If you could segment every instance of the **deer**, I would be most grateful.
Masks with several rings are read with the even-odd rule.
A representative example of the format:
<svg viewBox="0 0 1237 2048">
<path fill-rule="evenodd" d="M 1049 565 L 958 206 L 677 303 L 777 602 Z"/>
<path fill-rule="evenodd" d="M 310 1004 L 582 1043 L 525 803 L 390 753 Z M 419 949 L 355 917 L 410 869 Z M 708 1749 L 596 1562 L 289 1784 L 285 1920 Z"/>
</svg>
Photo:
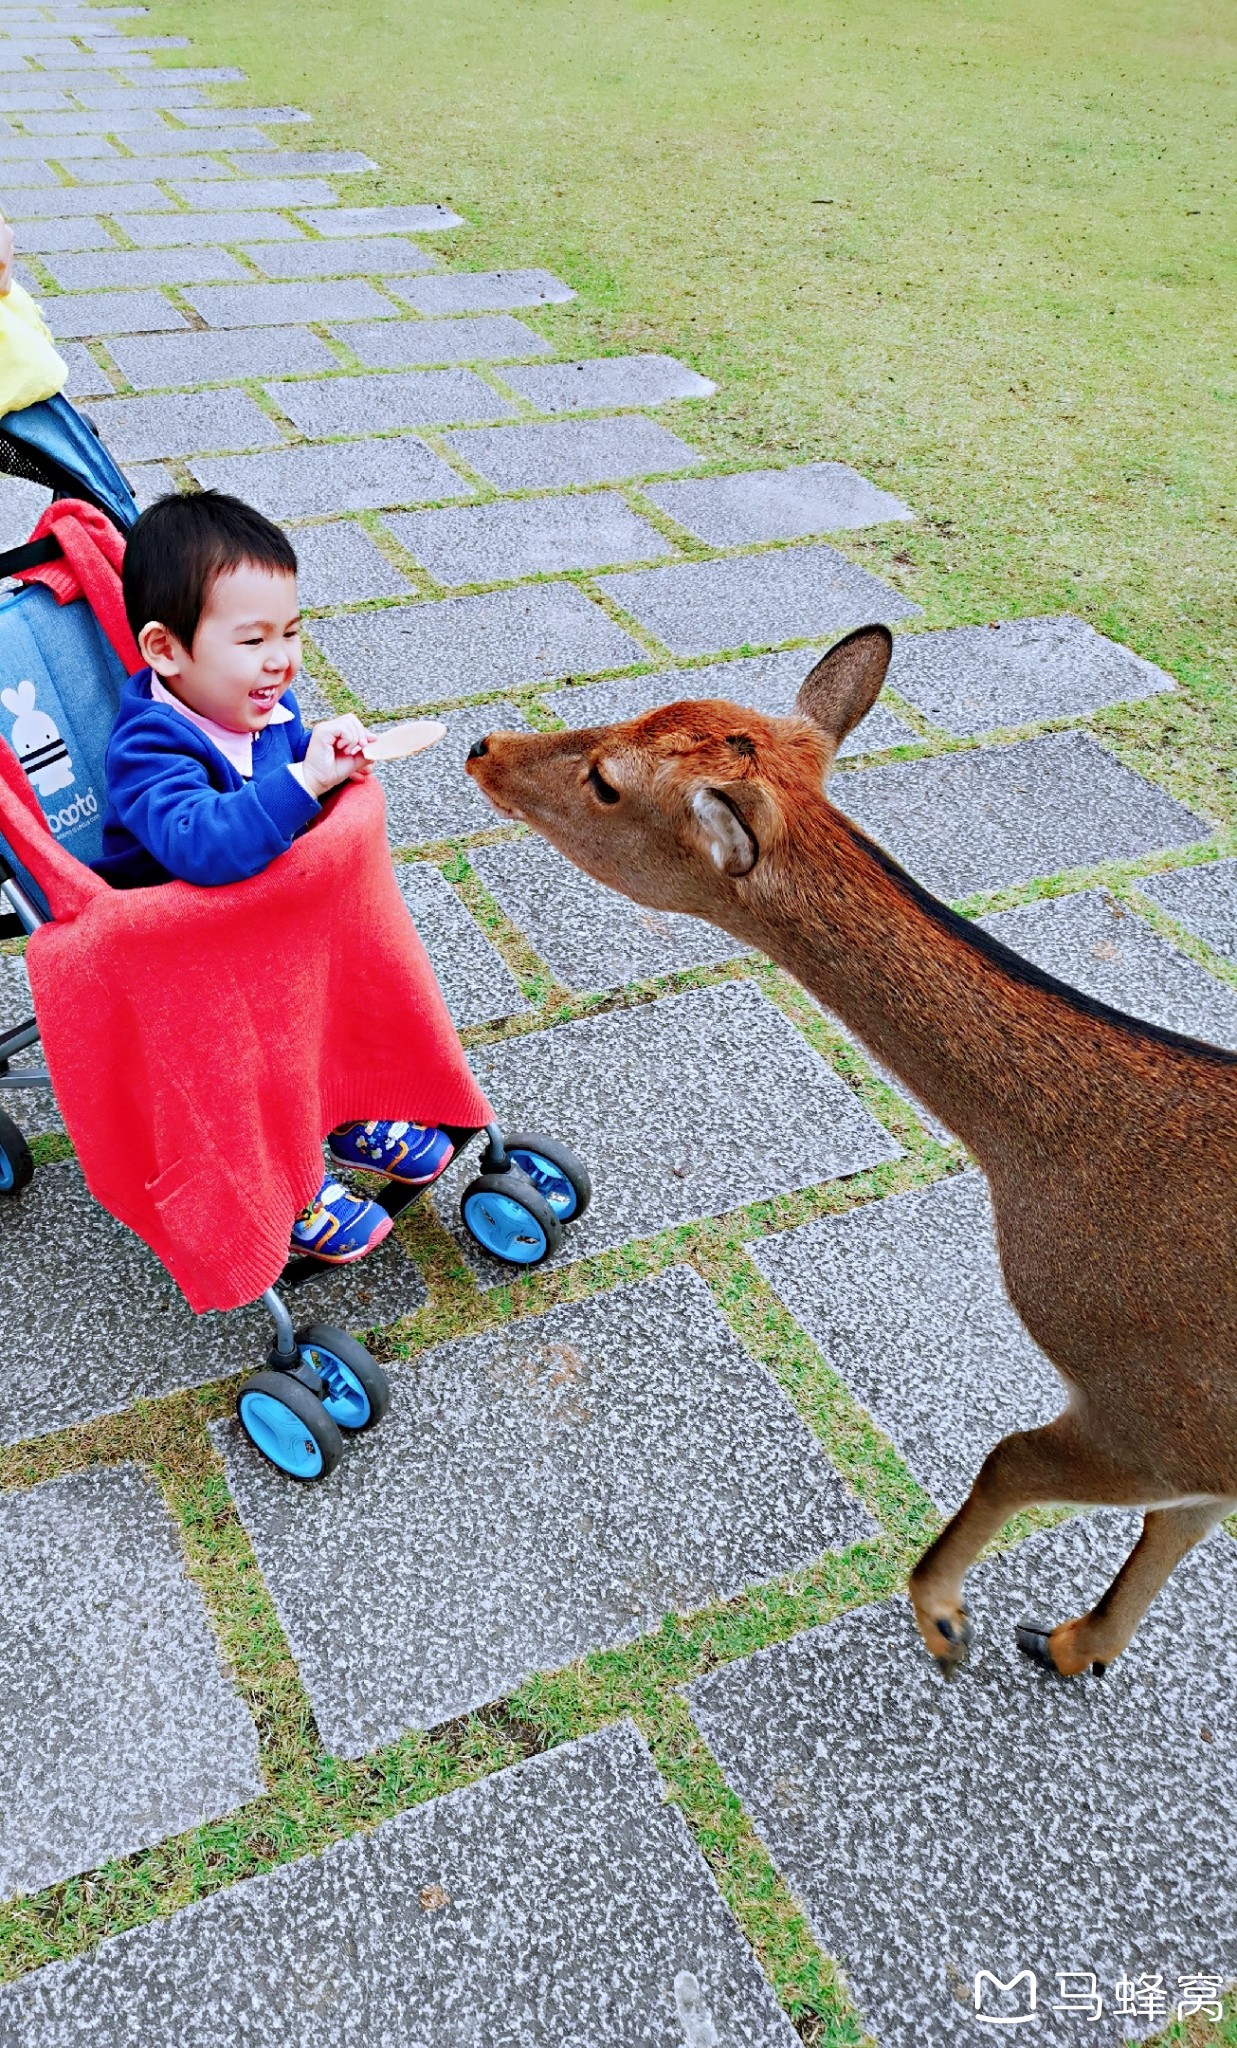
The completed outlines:
<svg viewBox="0 0 1237 2048">
<path fill-rule="evenodd" d="M 1237 1505 L 1237 1056 L 1106 1007 L 1048 975 L 934 897 L 828 799 L 826 782 L 839 746 L 877 701 L 893 648 L 889 630 L 874 624 L 850 633 L 811 667 L 789 716 L 767 716 L 723 700 L 683 701 L 610 726 L 549 733 L 494 732 L 474 743 L 465 768 L 499 814 L 527 825 L 598 881 L 646 906 L 705 918 L 773 960 L 833 1013 L 967 1148 L 989 1183 L 1002 1276 L 1013 1308 L 1065 1383 L 1065 1406 L 1049 1424 L 1007 1434 L 985 1458 L 966 1499 L 912 1568 L 907 1589 L 922 1642 L 947 1678 L 965 1665 L 974 1635 L 963 1598 L 967 1571 L 1015 1513 L 1049 1505 L 1141 1508 L 1140 1537 L 1096 1606 L 1072 1620 L 1016 1624 L 1018 1649 L 1057 1677 L 1101 1676 L 1122 1652 L 1178 1562 Z"/>
</svg>

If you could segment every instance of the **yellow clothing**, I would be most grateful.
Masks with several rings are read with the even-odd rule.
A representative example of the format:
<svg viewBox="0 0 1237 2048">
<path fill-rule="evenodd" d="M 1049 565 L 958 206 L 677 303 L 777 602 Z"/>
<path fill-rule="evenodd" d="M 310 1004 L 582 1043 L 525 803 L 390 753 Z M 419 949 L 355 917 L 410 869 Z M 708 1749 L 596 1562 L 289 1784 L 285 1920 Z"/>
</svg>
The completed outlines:
<svg viewBox="0 0 1237 2048">
<path fill-rule="evenodd" d="M 67 378 L 68 368 L 55 349 L 51 335 L 37 304 L 16 281 L 0 300 L 0 415 L 19 410 L 60 392 Z"/>
</svg>

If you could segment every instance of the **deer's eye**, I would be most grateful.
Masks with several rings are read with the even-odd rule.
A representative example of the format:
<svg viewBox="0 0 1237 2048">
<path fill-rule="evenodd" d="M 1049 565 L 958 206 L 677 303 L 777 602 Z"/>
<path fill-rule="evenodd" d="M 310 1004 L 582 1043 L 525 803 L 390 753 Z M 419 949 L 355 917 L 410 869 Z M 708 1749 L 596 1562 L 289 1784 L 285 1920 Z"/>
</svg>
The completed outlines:
<svg viewBox="0 0 1237 2048">
<path fill-rule="evenodd" d="M 588 785 L 599 802 L 608 805 L 616 804 L 620 799 L 620 793 L 606 781 L 595 764 L 591 764 L 588 770 L 586 778 Z"/>
</svg>

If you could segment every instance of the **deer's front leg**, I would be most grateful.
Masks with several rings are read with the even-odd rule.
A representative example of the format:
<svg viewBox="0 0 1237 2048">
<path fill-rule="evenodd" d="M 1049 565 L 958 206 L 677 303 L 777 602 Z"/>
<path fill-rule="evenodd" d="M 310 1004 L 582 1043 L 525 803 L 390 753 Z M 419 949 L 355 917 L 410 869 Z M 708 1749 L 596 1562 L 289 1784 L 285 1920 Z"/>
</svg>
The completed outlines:
<svg viewBox="0 0 1237 2048">
<path fill-rule="evenodd" d="M 963 1603 L 963 1580 L 978 1554 L 1013 1514 L 1029 1506 L 1064 1503 L 1137 1505 L 1147 1496 L 1127 1476 L 1111 1469 L 1104 1458 L 1078 1436 L 1078 1418 L 1069 1409 L 1047 1426 L 1006 1436 L 986 1458 L 966 1501 L 922 1556 L 911 1575 L 908 1589 L 919 1629 L 928 1650 L 946 1675 L 952 1676 L 966 1660 L 973 1631 Z"/>
</svg>

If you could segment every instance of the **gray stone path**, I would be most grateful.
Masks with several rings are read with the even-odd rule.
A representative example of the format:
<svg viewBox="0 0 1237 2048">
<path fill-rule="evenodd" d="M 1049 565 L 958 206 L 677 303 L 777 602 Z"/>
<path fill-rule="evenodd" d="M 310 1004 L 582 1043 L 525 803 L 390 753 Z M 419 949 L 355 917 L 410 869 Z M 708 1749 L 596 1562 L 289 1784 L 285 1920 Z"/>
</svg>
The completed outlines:
<svg viewBox="0 0 1237 2048">
<path fill-rule="evenodd" d="M 6 1590 L 0 1608 L 0 1899 L 40 1888 L 228 1812 L 262 1792 L 255 1728 L 223 1669 L 200 1595 L 189 1581 L 173 1523 L 149 1480 L 132 1465 L 89 1470 L 0 1497 L 0 1570 Z"/>
<path fill-rule="evenodd" d="M 1135 1517 L 1104 1514 L 1031 1539 L 971 1573 L 967 1592 L 977 1631 L 970 1670 L 949 1686 L 924 1656 L 904 1599 L 863 1609 L 695 1682 L 689 1693 L 699 1727 L 809 1916 L 824 1950 L 840 1960 L 863 2021 L 884 2048 L 951 2048 L 1013 2032 L 975 2019 L 974 1975 L 985 1969 L 1007 1984 L 1023 1968 L 1039 1979 L 1034 2040 L 1068 2048 L 1160 2033 L 1165 2020 L 1122 2020 L 1115 2006 L 1119 1979 L 1161 1975 L 1171 2002 L 1180 1977 L 1208 1972 L 1232 1979 L 1232 1846 L 1237 1828 L 1237 1653 L 1230 1619 L 1237 1594 L 1237 1545 L 1218 1533 L 1180 1564 L 1127 1653 L 1101 1683 L 1049 1684 L 1013 1647 L 1018 1620 L 1062 1621 L 1093 1603 L 1138 1531 Z M 1093 1972 L 1104 2007 L 1100 2020 L 1052 2013 L 1061 1972 Z"/>
<path fill-rule="evenodd" d="M 777 1386 L 736 1342 L 699 1277 L 680 1267 L 651 1280 L 436 1349 L 395 1374 L 396 1398 L 385 1426 L 355 1445 L 331 1486 L 297 1490 L 255 1458 L 233 1422 L 216 1427 L 228 1478 L 307 1688 L 327 1750 L 355 1757 L 413 1727 L 431 1727 L 512 1691 L 527 1675 L 639 1636 L 669 1610 L 690 1611 L 867 1536 L 873 1529 Z"/>
<path fill-rule="evenodd" d="M 549 1131 L 587 1157 L 595 1184 L 592 1207 L 570 1232 L 558 1259 L 582 1257 L 658 1231 L 899 1157 L 900 1148 L 783 1015 L 751 983 L 735 982 L 565 1024 L 534 1037 L 522 1036 L 477 1050 L 469 1060 L 489 1098 L 502 1104 L 508 1127 Z M 455 1214 L 460 1181 L 476 1169 L 472 1154 L 442 1177 L 436 1199 L 441 1215 L 485 1285 L 507 1280 L 510 1272 L 464 1236 Z"/>
<path fill-rule="evenodd" d="M 1224 958 L 1237 960 L 1237 861 L 1208 859 L 1213 829 L 1084 730 L 1093 712 L 1173 688 L 1165 673 L 1070 616 L 925 631 L 912 598 L 848 558 L 849 532 L 926 512 L 836 460 L 712 475 L 701 428 L 714 386 L 695 364 L 654 353 L 572 357 L 559 311 L 573 288 L 546 269 L 470 270 L 467 225 L 445 205 L 341 205 L 335 176 L 366 176 L 361 152 L 317 150 L 297 108 L 214 106 L 209 87 L 237 72 L 152 61 L 169 39 L 123 36 L 103 11 L 0 6 L 0 198 L 73 377 L 143 502 L 191 480 L 237 491 L 290 525 L 325 681 L 302 677 L 306 711 L 325 716 L 341 682 L 374 717 L 447 707 L 442 748 L 381 770 L 400 883 L 458 1024 L 494 1033 L 471 1057 L 504 1122 L 552 1130 L 590 1160 L 597 1200 L 558 1255 L 561 1266 L 668 1230 L 720 1215 L 903 1156 L 855 1091 L 748 978 L 632 1003 L 633 982 L 732 959 L 725 934 L 612 898 L 540 842 L 502 828 L 461 770 L 468 745 L 491 728 L 599 724 L 695 695 L 780 714 L 831 637 L 876 617 L 898 627 L 888 695 L 844 746 L 836 798 L 931 887 L 952 898 L 1107 861 L 1202 860 L 1139 880 L 1132 903 L 1090 889 L 1005 911 L 990 928 L 1058 976 L 1162 1024 L 1237 1044 L 1237 995 L 1148 922 L 1147 903 Z M 348 1755 L 507 1691 L 523 1677 L 856 1543 L 872 1526 L 779 1390 L 736 1341 L 697 1274 L 685 1266 L 447 1344 L 396 1368 L 392 1416 L 317 1490 L 283 1485 L 222 1425 L 225 1470 L 329 1745 Z M 886 2048 L 958 2039 L 957 1983 L 984 1962 L 1115 1967 L 1124 1928 L 1132 1967 L 1215 1968 L 1215 1870 L 1234 1833 L 1224 1614 L 1234 1567 L 1227 1536 L 1187 1564 L 1108 1688 L 1045 1688 L 1009 1651 L 1011 1591 L 1050 1615 L 1076 1611 L 1109 1536 L 1103 1523 L 1038 1539 L 979 1575 L 977 1667 L 947 1698 L 911 1640 L 903 1607 L 867 1608 L 694 1688 L 704 1732 Z M 793 2037 L 633 1731 L 620 1726 L 0 1991 L 0 2044 L 404 2039 L 411 2009 L 428 2048 L 470 2040 L 773 2044 Z M 38 1656 L 8 1657 L 0 1864 L 11 1887 L 36 1888 L 257 1796 L 252 1727 L 222 1672 L 168 1518 L 146 1481 L 126 1469 L 0 1495 L 0 1549 Z M 1060 1387 L 1001 1295 L 982 1183 L 972 1171 L 754 1241 L 756 1265 L 936 1501 L 952 1505 L 1001 1431 L 1055 1410 Z M 0 1211 L 0 1350 L 7 1369 L 3 1440 L 35 1438 L 257 1364 L 268 1330 L 260 1312 L 193 1321 L 148 1253 L 94 1205 L 68 1161 Z M 304 1289 L 295 1311 L 370 1329 L 422 1306 L 426 1283 L 395 1237 L 369 1262 Z M 470 868 L 553 978 L 604 1006 L 565 1023 L 528 995 L 427 847 L 458 835 Z M 430 1198 L 490 1303 L 510 1274 L 462 1240 L 455 1206 L 474 1151 Z M 26 538 L 45 494 L 2 481 L 0 545 Z M 61 1128 L 49 1095 L 0 1096 L 31 1134 Z M 27 1013 L 23 968 L 0 959 L 0 1020 Z M 76 1738 L 49 1749 L 40 1715 L 69 1712 Z"/>
<path fill-rule="evenodd" d="M 270 1322 L 259 1306 L 229 1315 L 192 1316 L 171 1280 L 146 1247 L 93 1201 L 72 1162 L 42 1167 L 20 1201 L 0 1203 L 0 1348 L 5 1370 L 5 1401 L 0 1423 L 0 1443 L 15 1442 L 123 1409 L 133 1402 L 259 1366 L 269 1343 Z M 298 1322 L 319 1319 L 358 1329 L 385 1324 L 419 1306 L 426 1296 L 423 1281 L 392 1235 L 363 1266 L 328 1268 L 298 1291 L 293 1305 Z"/>
<path fill-rule="evenodd" d="M 775 2000 L 632 1724 L 624 1722 L 402 1815 L 377 1829 L 111 1941 L 77 1963 L 53 1966 L 0 1993 L 0 2044 L 8 2048 L 79 2048 L 87 2038 L 129 2048 L 354 2048 L 362 2032 L 368 2048 L 408 2042 L 411 2015 L 424 2048 L 452 2048 L 463 2040 L 558 2048 L 570 2040 L 623 2048 L 725 2042 L 728 2048 L 794 2048 L 797 2037 Z"/>
<path fill-rule="evenodd" d="M 964 1499 L 984 1457 L 1003 1434 L 1047 1422 L 1065 1405 L 1062 1381 L 1019 1322 L 1003 1291 L 985 1182 L 973 1172 L 766 1238 L 750 1247 L 756 1265 L 863 1406 L 889 1435 L 914 1475 L 942 1509 L 951 1513 Z"/>
</svg>

